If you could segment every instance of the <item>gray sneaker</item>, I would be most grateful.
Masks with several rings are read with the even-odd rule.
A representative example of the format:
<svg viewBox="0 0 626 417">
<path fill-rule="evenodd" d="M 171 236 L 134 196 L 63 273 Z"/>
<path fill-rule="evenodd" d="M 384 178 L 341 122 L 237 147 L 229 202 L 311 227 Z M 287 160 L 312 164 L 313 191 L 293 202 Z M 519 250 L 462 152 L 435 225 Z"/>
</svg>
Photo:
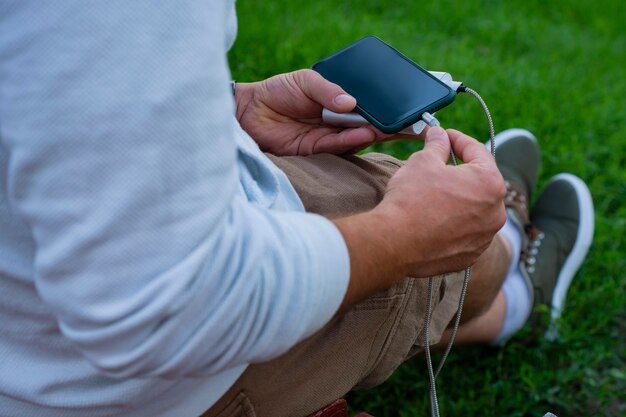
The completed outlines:
<svg viewBox="0 0 626 417">
<path fill-rule="evenodd" d="M 511 183 L 518 193 L 522 193 L 524 202 L 529 201 L 536 186 L 541 157 L 540 150 L 537 140 L 532 133 L 524 129 L 515 128 L 503 131 L 495 136 L 496 158 L 497 165 L 507 185 L 507 189 Z M 488 141 L 485 146 L 490 150 L 490 144 Z"/>
<path fill-rule="evenodd" d="M 504 131 L 495 136 L 496 152 L 496 164 L 505 181 L 506 188 L 505 205 L 508 217 L 520 231 L 522 238 L 522 247 L 527 247 L 529 240 L 527 233 L 531 228 L 529 213 L 529 202 L 537 183 L 541 157 L 540 150 L 537 140 L 532 133 L 524 129 L 515 128 Z M 486 142 L 485 146 L 490 150 L 490 143 Z"/>
<path fill-rule="evenodd" d="M 586 256 L 593 239 L 594 225 L 594 210 L 591 195 L 587 186 L 580 178 L 570 174 L 559 174 L 551 179 L 540 195 L 531 213 L 531 226 L 526 228 L 529 238 L 523 250 L 520 263 L 522 274 L 534 289 L 533 306 L 546 305 L 550 308 L 550 323 L 545 337 L 551 340 L 555 339 L 558 333 L 556 321 L 561 315 L 566 295 L 573 278 Z M 537 313 L 533 313 L 531 320 L 538 321 Z"/>
</svg>

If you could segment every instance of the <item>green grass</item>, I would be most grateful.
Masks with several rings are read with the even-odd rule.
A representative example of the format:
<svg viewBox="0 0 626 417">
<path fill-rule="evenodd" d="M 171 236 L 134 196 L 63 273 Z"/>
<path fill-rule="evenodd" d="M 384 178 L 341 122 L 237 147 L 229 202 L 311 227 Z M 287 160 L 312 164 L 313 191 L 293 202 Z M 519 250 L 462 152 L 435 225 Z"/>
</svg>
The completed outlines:
<svg viewBox="0 0 626 417">
<path fill-rule="evenodd" d="M 262 79 L 274 74 L 309 67 L 317 60 L 366 35 L 376 34 L 429 70 L 445 70 L 480 92 L 491 108 L 497 130 L 513 127 L 524 127 L 536 133 L 542 146 L 543 162 L 540 185 L 557 172 L 572 172 L 584 179 L 591 188 L 596 209 L 596 234 L 591 252 L 572 285 L 562 321 L 561 337 L 555 342 L 528 344 L 519 336 L 500 349 L 477 347 L 455 350 L 438 381 L 442 414 L 449 416 L 541 416 L 548 410 L 560 416 L 626 416 L 626 203 L 626 108 L 623 101 L 626 94 L 626 3 L 612 0 L 538 1 L 391 2 L 367 0 L 345 2 L 276 0 L 269 2 L 239 1 L 238 6 L 240 27 L 238 40 L 230 56 L 233 78 L 241 81 Z M 375 389 L 348 396 L 355 409 L 364 409 L 377 416 L 423 416 L 428 414 L 427 379 L 422 356 L 402 366 L 386 383 Z M 441 122 L 484 140 L 487 134 L 486 121 L 477 103 L 470 97 L 460 96 L 453 105 L 438 113 Z M 375 149 L 403 158 L 420 148 L 418 142 L 402 141 L 380 145 Z"/>
</svg>

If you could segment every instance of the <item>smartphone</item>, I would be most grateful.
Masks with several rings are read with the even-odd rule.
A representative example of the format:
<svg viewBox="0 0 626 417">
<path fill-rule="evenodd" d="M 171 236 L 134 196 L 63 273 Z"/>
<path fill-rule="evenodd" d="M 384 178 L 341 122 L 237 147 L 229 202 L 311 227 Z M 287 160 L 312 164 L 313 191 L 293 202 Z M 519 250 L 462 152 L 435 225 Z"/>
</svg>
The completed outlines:
<svg viewBox="0 0 626 417">
<path fill-rule="evenodd" d="M 433 113 L 453 102 L 456 96 L 455 91 L 395 49 L 375 36 L 368 36 L 315 63 L 312 68 L 330 81 L 337 84 L 356 99 L 357 103 L 356 111 L 381 131 L 388 133 L 395 133 L 417 122 L 425 112 Z"/>
</svg>

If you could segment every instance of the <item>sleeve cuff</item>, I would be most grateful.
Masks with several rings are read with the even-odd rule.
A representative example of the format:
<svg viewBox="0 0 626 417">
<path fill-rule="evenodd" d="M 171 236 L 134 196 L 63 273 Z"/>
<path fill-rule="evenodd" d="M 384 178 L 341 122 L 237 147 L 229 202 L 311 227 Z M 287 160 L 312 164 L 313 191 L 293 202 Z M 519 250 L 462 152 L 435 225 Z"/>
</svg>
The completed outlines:
<svg viewBox="0 0 626 417">
<path fill-rule="evenodd" d="M 309 258 L 307 264 L 311 269 L 308 290 L 308 310 L 310 315 L 305 326 L 303 338 L 311 335 L 325 325 L 333 316 L 339 308 L 343 300 L 347 290 L 350 277 L 350 261 L 348 249 L 343 237 L 333 222 L 322 216 L 308 213 L 306 214 L 298 213 L 307 217 L 306 221 L 301 221 L 292 222 L 301 236 L 305 246 L 306 253 Z"/>
</svg>

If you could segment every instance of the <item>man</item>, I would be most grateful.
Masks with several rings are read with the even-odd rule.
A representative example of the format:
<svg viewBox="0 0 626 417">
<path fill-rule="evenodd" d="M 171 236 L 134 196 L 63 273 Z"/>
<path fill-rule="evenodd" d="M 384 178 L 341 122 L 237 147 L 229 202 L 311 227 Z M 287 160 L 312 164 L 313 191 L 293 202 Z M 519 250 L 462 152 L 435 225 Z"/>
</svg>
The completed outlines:
<svg viewBox="0 0 626 417">
<path fill-rule="evenodd" d="M 536 177 L 537 152 L 522 168 L 511 155 L 500 168 L 519 193 L 506 192 L 498 167 L 479 143 L 458 131 L 429 130 L 424 150 L 403 163 L 381 156 L 333 156 L 389 137 L 367 128 L 341 130 L 319 124 L 322 106 L 342 113 L 353 109 L 354 99 L 310 70 L 286 74 L 259 83 L 238 85 L 233 99 L 225 53 L 235 38 L 235 14 L 231 1 L 167 3 L 69 0 L 42 4 L 34 1 L 5 2 L 0 8 L 0 70 L 2 74 L 0 129 L 0 352 L 0 414 L 14 416 L 138 416 L 261 415 L 306 415 L 357 385 L 366 386 L 380 382 L 404 359 L 421 351 L 428 276 L 438 275 L 434 281 L 432 341 L 436 343 L 456 312 L 461 273 L 455 272 L 475 263 L 466 316 L 469 320 L 460 330 L 460 342 L 504 340 L 523 324 L 531 309 L 534 286 L 545 287 L 537 302 L 550 302 L 558 273 L 581 241 L 584 191 L 570 180 L 553 182 L 567 200 L 566 223 L 548 193 L 542 195 L 535 221 L 547 229 L 528 238 L 517 227 L 529 224 L 521 195 L 528 198 Z M 536 144 L 529 135 L 507 135 L 501 143 L 535 150 Z M 505 222 L 504 193 L 516 207 L 502 233 L 493 237 Z M 458 168 L 446 164 L 451 146 L 465 163 Z M 526 262 L 535 259 L 535 271 L 515 261 L 523 250 Z M 516 284 L 507 296 L 509 275 Z M 576 268 L 568 268 L 567 282 Z"/>
</svg>

